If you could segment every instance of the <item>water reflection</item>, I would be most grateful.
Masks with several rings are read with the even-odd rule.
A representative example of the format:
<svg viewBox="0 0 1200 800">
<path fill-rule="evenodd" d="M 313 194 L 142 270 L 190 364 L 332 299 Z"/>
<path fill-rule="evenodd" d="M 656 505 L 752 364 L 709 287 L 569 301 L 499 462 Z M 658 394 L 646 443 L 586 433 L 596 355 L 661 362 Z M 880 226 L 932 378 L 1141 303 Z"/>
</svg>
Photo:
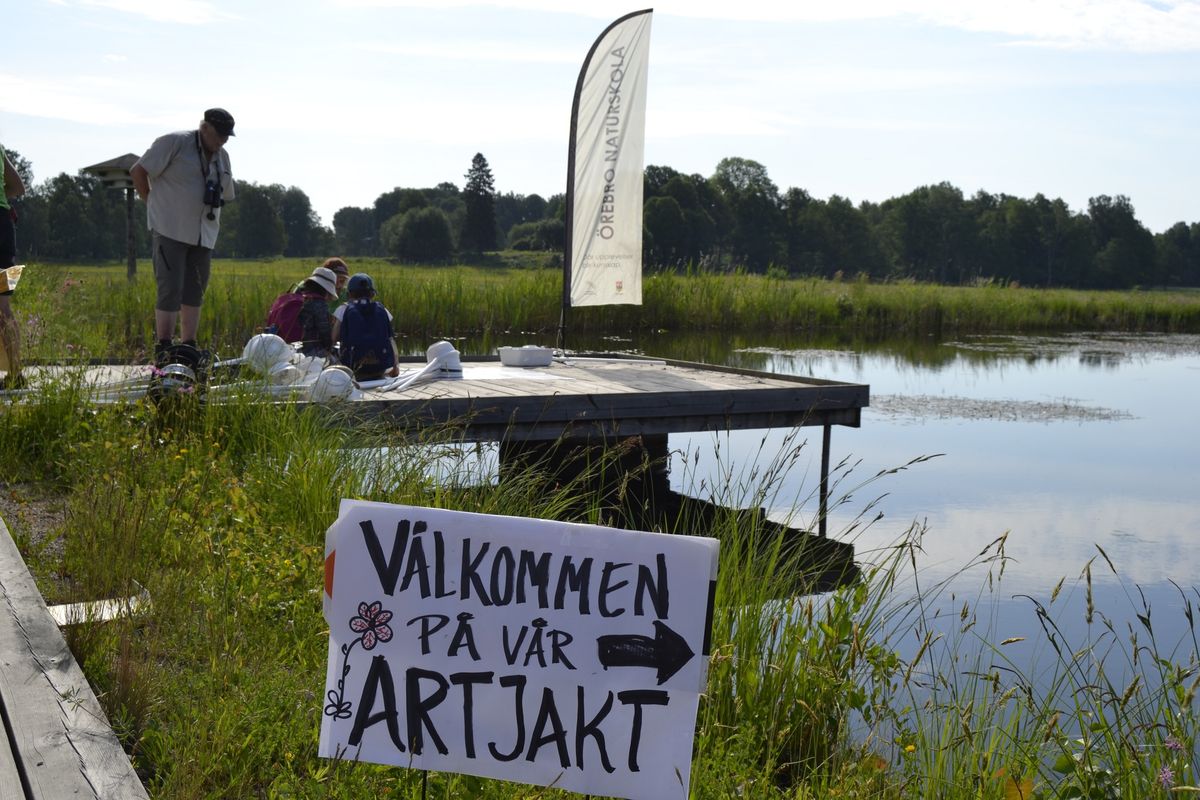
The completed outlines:
<svg viewBox="0 0 1200 800">
<path fill-rule="evenodd" d="M 844 456 L 857 466 L 842 487 L 860 484 L 852 501 L 834 511 L 833 531 L 846 512 L 884 493 L 880 508 L 892 525 L 873 528 L 895 536 L 914 519 L 928 519 L 931 533 L 925 544 L 931 564 L 952 564 L 1008 529 L 1013 547 L 1024 551 L 1019 567 L 1031 587 L 1069 573 L 1094 555 L 1093 543 L 1100 543 L 1132 580 L 1140 582 L 1192 581 L 1198 564 L 1188 541 L 1200 531 L 1200 513 L 1194 500 L 1200 474 L 1200 428 L 1191 399 L 1200 393 L 1200 336 L 1157 334 L 978 336 L 940 342 L 927 338 L 875 343 L 844 337 L 655 332 L 602 338 L 572 337 L 576 349 L 615 350 L 774 372 L 870 384 L 874 407 L 865 411 L 862 429 L 834 428 L 834 460 Z M 776 447 L 804 446 L 808 456 L 773 490 L 775 512 L 812 519 L 820 432 L 805 428 L 794 444 L 785 430 L 673 436 L 672 488 L 697 493 L 711 492 L 731 475 L 750 475 Z M 874 483 L 866 479 L 920 455 L 945 455 Z M 735 481 L 730 499 L 753 502 L 754 490 Z M 466 341 L 459 346 L 468 354 L 483 345 Z"/>
</svg>

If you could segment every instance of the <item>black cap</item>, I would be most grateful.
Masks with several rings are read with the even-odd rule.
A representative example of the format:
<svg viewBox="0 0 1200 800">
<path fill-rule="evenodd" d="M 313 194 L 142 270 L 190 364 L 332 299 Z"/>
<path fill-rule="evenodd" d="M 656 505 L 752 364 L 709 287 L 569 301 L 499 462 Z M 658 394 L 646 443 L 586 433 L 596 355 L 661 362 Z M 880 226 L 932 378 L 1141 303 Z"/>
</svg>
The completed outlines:
<svg viewBox="0 0 1200 800">
<path fill-rule="evenodd" d="M 367 273 L 357 273 L 350 277 L 347 285 L 347 289 L 350 294 L 357 296 L 364 296 L 375 294 L 375 289 L 372 278 Z"/>
<path fill-rule="evenodd" d="M 234 136 L 234 118 L 229 112 L 221 108 L 212 108 L 205 111 L 204 116 L 204 121 L 210 124 L 223 136 Z"/>
</svg>

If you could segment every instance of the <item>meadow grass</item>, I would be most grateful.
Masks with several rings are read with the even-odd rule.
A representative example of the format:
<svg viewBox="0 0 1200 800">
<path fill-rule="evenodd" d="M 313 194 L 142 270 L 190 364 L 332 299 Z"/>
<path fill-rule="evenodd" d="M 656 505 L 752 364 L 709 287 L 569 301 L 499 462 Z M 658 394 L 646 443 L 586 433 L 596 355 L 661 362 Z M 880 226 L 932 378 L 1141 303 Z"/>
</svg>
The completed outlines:
<svg viewBox="0 0 1200 800">
<path fill-rule="evenodd" d="M 662 272 L 644 277 L 644 305 L 571 308 L 568 330 L 586 335 L 627 331 L 697 331 L 837 334 L 868 339 L 913 335 L 944 336 L 994 332 L 1115 331 L 1200 332 L 1200 293 L 1181 291 L 1116 292 L 1027 289 L 996 284 L 956 288 L 906 282 L 880 283 L 777 278 L 764 275 Z M 373 274 L 382 301 L 392 310 L 403 349 L 419 354 L 435 339 L 471 337 L 489 350 L 493 341 L 518 334 L 552 336 L 560 322 L 562 272 L 540 266 L 535 256 L 525 268 L 507 259 L 498 265 L 428 267 L 403 265 L 380 259 L 352 259 L 351 268 Z M 152 347 L 154 284 L 146 263 L 134 285 L 125 280 L 123 264 L 96 266 L 32 264 L 25 273 L 14 304 L 31 357 L 46 360 L 75 356 L 125 358 L 144 356 Z M 298 259 L 242 261 L 215 260 L 199 336 L 213 351 L 233 355 L 263 324 L 273 297 L 310 272 L 316 262 Z"/>
</svg>

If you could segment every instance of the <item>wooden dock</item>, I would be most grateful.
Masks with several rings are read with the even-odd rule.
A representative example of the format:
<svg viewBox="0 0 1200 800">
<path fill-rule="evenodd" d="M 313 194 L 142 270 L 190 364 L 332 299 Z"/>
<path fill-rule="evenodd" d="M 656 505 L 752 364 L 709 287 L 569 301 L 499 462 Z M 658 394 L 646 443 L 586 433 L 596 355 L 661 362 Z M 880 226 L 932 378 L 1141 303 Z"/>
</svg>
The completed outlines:
<svg viewBox="0 0 1200 800">
<path fill-rule="evenodd" d="M 65 798 L 101 798 L 105 800 L 144 800 L 148 797 L 91 688 L 70 651 L 3 523 L 0 519 L 0 722 L 0 799 L 5 800 L 61 800 Z"/>
<path fill-rule="evenodd" d="M 465 441 L 552 440 L 567 437 L 605 437 L 801 426 L 860 426 L 861 409 L 869 405 L 869 386 L 678 361 L 616 354 L 556 358 L 548 367 L 504 367 L 496 357 L 462 357 L 462 378 L 437 378 L 420 382 L 403 391 L 364 390 L 348 401 L 354 412 L 365 417 L 383 417 L 402 427 L 420 428 L 431 423 L 462 422 Z M 149 376 L 149 367 L 144 365 L 93 365 L 85 368 L 84 382 L 95 388 Z M 61 375 L 70 367 L 30 367 L 30 375 Z M 416 371 L 425 361 L 412 357 L 402 360 L 401 369 Z M 213 382 L 226 382 L 218 369 Z"/>
<path fill-rule="evenodd" d="M 820 476 L 820 534 L 824 537 L 832 426 L 859 427 L 862 409 L 870 404 L 867 385 L 620 354 L 589 354 L 555 358 L 548 367 L 504 367 L 497 357 L 462 357 L 462 377 L 428 379 L 402 391 L 363 390 L 341 405 L 350 417 L 384 422 L 418 436 L 432 424 L 451 424 L 460 442 L 501 442 L 502 473 L 506 457 L 526 453 L 539 443 L 607 444 L 637 436 L 651 458 L 665 465 L 669 433 L 820 426 L 823 430 Z M 98 387 L 149 375 L 148 366 L 96 365 L 87 368 L 85 382 Z M 424 359 L 408 358 L 401 367 L 415 372 L 424 365 Z M 274 402 L 295 402 L 283 393 Z M 213 382 L 229 380 L 218 373 Z M 42 367 L 48 372 L 64 368 Z"/>
<path fill-rule="evenodd" d="M 664 436 L 671 433 L 805 426 L 860 426 L 861 409 L 869 404 L 869 386 L 809 378 L 800 378 L 671 360 L 612 355 L 559 359 L 546 368 L 504 367 L 496 359 L 463 359 L 463 379 L 440 379 L 418 384 L 401 393 L 366 391 L 354 401 L 358 414 L 386 417 L 403 426 L 458 421 L 467 422 L 462 435 L 469 441 L 515 441 L 589 437 Z"/>
</svg>

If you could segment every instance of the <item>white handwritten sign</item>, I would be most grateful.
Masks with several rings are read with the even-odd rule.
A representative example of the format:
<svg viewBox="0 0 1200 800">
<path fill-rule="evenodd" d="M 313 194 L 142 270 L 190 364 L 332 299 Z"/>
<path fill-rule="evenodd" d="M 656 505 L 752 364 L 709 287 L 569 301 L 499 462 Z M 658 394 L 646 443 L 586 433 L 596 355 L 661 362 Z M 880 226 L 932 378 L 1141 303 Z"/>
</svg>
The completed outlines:
<svg viewBox="0 0 1200 800">
<path fill-rule="evenodd" d="M 624 798 L 687 798 L 698 697 L 705 680 L 718 544 L 714 539 L 625 531 L 597 526 L 345 500 L 326 537 L 325 613 L 331 629 L 320 752 L 324 756 L 475 775 Z"/>
</svg>

